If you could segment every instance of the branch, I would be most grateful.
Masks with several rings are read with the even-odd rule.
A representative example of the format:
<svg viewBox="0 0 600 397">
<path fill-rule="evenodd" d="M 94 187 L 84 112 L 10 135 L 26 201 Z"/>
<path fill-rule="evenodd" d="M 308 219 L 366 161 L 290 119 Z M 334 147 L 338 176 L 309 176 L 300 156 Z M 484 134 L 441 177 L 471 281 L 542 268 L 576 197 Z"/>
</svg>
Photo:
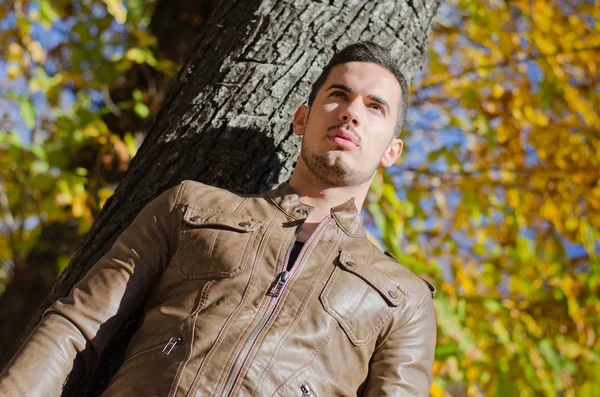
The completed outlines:
<svg viewBox="0 0 600 397">
<path fill-rule="evenodd" d="M 577 171 L 582 171 L 589 172 L 589 167 L 571 167 L 567 169 L 560 168 L 559 166 L 553 164 L 539 165 L 533 165 L 529 167 L 518 167 L 508 168 L 504 165 L 496 164 L 495 166 L 483 167 L 467 170 L 462 169 L 457 171 L 446 170 L 444 171 L 432 171 L 427 168 L 403 168 L 400 164 L 398 167 L 400 172 L 413 172 L 418 174 L 434 176 L 454 176 L 473 175 L 479 173 L 484 173 L 490 171 L 505 171 L 517 173 L 546 172 L 544 173 L 555 172 L 564 172 L 570 175 Z"/>
<path fill-rule="evenodd" d="M 109 92 L 107 84 L 103 84 L 101 88 L 102 97 L 106 106 L 116 117 L 120 117 L 121 115 L 121 111 L 115 104 L 112 100 Z"/>
<path fill-rule="evenodd" d="M 15 223 L 14 218 L 10 209 L 9 203 L 4 186 L 5 186 L 5 182 L 4 178 L 0 177 L 0 208 L 4 216 L 4 222 L 8 227 L 10 232 L 14 231 L 15 227 Z"/>
<path fill-rule="evenodd" d="M 463 77 L 480 69 L 492 69 L 496 67 L 505 67 L 544 58 L 555 57 L 575 53 L 600 50 L 600 46 L 595 46 L 593 47 L 575 49 L 565 52 L 558 52 L 551 54 L 545 54 L 541 53 L 520 59 L 513 59 L 509 58 L 499 63 L 497 62 L 473 66 L 463 70 L 459 73 L 455 75 L 450 75 L 444 76 L 442 80 L 432 83 L 420 86 L 418 89 L 426 89 L 436 87 L 451 79 Z"/>
<path fill-rule="evenodd" d="M 12 270 L 16 269 L 21 267 L 22 261 L 22 255 L 20 255 L 17 249 L 15 231 L 17 228 L 16 223 L 12 214 L 9 203 L 5 188 L 5 179 L 0 176 L 0 208 L 2 212 L 4 218 L 4 222 L 8 229 L 9 244 L 11 249 L 12 253 L 13 260 L 12 261 L 13 265 Z M 9 261 L 4 261 L 4 264 L 11 262 Z"/>
</svg>

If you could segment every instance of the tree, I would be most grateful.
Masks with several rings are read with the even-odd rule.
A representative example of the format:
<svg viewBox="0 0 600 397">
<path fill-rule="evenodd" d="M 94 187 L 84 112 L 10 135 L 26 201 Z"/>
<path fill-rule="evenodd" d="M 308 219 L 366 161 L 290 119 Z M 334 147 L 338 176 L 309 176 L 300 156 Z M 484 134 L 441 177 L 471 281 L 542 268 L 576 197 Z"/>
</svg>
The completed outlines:
<svg viewBox="0 0 600 397">
<path fill-rule="evenodd" d="M 369 195 L 367 225 L 384 246 L 415 272 L 429 274 L 438 288 L 437 308 L 439 331 L 432 395 L 523 395 L 597 396 L 600 387 L 598 321 L 598 249 L 600 240 L 598 152 L 597 95 L 600 36 L 599 7 L 594 2 L 553 0 L 508 2 L 448 0 L 434 29 L 425 72 L 417 76 L 409 118 L 402 135 L 407 147 L 397 166 L 379 175 Z M 170 68 L 161 53 L 178 63 L 216 1 L 159 0 L 154 8 L 152 0 L 73 1 L 15 0 L 9 13 L 0 4 L 0 48 L 0 74 L 6 60 L 9 76 L 26 76 L 25 92 L 0 79 L 0 96 L 19 110 L 32 139 L 18 142 L 14 133 L 0 138 L 0 185 L 7 196 L 1 207 L 0 257 L 10 264 L 0 269 L 0 292 L 4 273 L 16 269 L 0 303 L 0 342 L 15 344 L 19 321 L 28 321 L 27 306 L 35 309 L 67 262 L 105 200 L 113 191 L 162 100 L 168 80 L 159 72 Z M 68 113 L 56 100 L 66 92 L 76 100 Z M 11 116 L 0 118 L 0 130 L 16 131 Z M 67 31 L 58 44 L 44 42 L 43 37 Z M 46 96 L 49 105 L 40 106 L 40 93 Z M 36 24 L 51 28 L 41 34 Z"/>
<path fill-rule="evenodd" d="M 451 0 L 443 5 L 432 39 L 427 66 L 414 85 L 413 112 L 403 133 L 408 150 L 399 166 L 381 175 L 371 194 L 370 211 L 373 215 L 384 244 L 403 262 L 434 277 L 439 296 L 435 301 L 439 328 L 433 395 L 463 396 L 596 396 L 600 394 L 600 316 L 600 102 L 597 95 L 600 85 L 600 8 L 597 1 L 525 1 Z"/>
<path fill-rule="evenodd" d="M 71 287 L 110 246 L 118 234 L 130 223 L 137 212 L 150 200 L 169 187 L 184 179 L 193 179 L 234 190 L 257 192 L 289 177 L 299 149 L 299 141 L 291 134 L 290 123 L 292 111 L 308 97 L 310 85 L 334 51 L 358 40 L 372 40 L 389 48 L 400 61 L 407 76 L 412 77 L 422 62 L 428 38 L 439 3 L 435 1 L 422 2 L 389 0 L 336 2 L 270 1 L 230 1 L 220 3 L 203 27 L 190 57 L 181 69 L 147 136 L 114 194 L 106 203 L 67 269 L 61 276 L 39 312 L 57 298 L 66 295 Z M 121 336 L 106 352 L 100 370 L 74 391 L 74 395 L 99 394 L 122 358 L 125 344 L 135 328 L 134 318 L 125 327 Z"/>
<path fill-rule="evenodd" d="M 0 121 L 0 312 L 0 368 L 10 359 L 27 324 L 75 252 L 83 236 L 122 177 L 156 114 L 174 74 L 193 45 L 193 39 L 210 13 L 214 1 L 169 0 L 156 4 L 151 0 L 128 0 L 125 5 L 113 1 L 107 6 L 103 0 L 50 2 L 46 0 L 22 0 L 0 5 L 0 23 L 4 27 L 0 37 L 0 47 L 9 49 L 0 55 L 0 65 L 6 65 L 7 78 L 0 90 Z"/>
</svg>

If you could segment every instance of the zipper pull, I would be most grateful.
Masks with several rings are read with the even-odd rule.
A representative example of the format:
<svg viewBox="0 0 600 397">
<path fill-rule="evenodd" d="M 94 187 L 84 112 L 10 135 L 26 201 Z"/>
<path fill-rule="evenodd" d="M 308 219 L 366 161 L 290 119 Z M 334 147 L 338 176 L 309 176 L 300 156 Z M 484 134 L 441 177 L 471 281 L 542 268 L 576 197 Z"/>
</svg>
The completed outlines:
<svg viewBox="0 0 600 397">
<path fill-rule="evenodd" d="M 300 388 L 302 392 L 302 397 L 305 397 L 314 396 L 311 389 L 307 384 L 303 384 Z"/>
<path fill-rule="evenodd" d="M 167 344 L 163 348 L 162 352 L 168 355 L 172 352 L 174 348 L 182 342 L 182 338 L 180 337 L 171 337 Z"/>
<path fill-rule="evenodd" d="M 286 271 L 284 271 L 280 273 L 279 274 L 271 287 L 268 293 L 268 295 L 272 296 L 273 297 L 279 297 L 290 275 L 290 272 Z"/>
</svg>

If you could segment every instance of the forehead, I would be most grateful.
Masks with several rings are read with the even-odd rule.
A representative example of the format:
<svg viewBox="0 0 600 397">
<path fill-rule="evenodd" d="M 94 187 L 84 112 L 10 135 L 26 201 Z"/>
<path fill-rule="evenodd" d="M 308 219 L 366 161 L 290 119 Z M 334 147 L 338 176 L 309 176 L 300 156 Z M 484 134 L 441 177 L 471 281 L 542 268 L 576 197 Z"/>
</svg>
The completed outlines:
<svg viewBox="0 0 600 397">
<path fill-rule="evenodd" d="M 331 84 L 342 83 L 348 85 L 357 94 L 366 96 L 372 95 L 384 98 L 395 109 L 399 104 L 401 93 L 401 88 L 399 83 L 393 73 L 382 66 L 375 63 L 365 62 L 350 62 L 334 66 L 331 70 L 326 81 L 322 88 L 327 89 Z"/>
</svg>

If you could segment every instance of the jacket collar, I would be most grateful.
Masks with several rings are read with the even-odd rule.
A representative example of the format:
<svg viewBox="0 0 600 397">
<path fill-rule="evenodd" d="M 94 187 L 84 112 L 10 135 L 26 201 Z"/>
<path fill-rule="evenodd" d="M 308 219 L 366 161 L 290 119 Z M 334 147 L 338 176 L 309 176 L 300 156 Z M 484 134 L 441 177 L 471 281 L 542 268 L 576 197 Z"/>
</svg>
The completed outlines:
<svg viewBox="0 0 600 397">
<path fill-rule="evenodd" d="M 288 182 L 284 182 L 271 190 L 264 193 L 277 208 L 291 217 L 296 220 L 304 220 L 313 209 L 312 206 L 301 203 L 298 194 L 290 187 Z M 331 208 L 331 215 L 335 220 L 339 227 L 347 234 L 354 237 L 365 237 L 366 235 L 363 224 L 363 218 L 359 211 L 354 204 L 354 196 L 344 203 Z"/>
</svg>

